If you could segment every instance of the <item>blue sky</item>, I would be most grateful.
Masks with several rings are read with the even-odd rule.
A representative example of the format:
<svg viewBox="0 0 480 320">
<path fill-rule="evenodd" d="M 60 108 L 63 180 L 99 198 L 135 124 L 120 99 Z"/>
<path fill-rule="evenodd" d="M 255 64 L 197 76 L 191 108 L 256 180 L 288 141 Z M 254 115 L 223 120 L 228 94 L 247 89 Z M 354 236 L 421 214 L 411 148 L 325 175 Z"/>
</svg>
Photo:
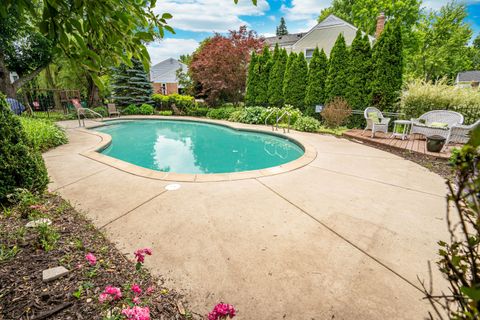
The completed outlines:
<svg viewBox="0 0 480 320">
<path fill-rule="evenodd" d="M 169 23 L 176 31 L 175 35 L 167 33 L 165 39 L 157 43 L 152 43 L 148 47 L 152 62 L 154 64 L 170 57 L 177 58 L 182 54 L 191 53 L 197 48 L 199 42 L 214 32 L 224 33 L 232 29 L 236 29 L 241 25 L 246 25 L 251 29 L 257 31 L 260 35 L 269 36 L 273 35 L 281 17 L 285 17 L 289 33 L 308 31 L 315 23 L 320 11 L 330 5 L 331 0 L 258 0 L 257 6 L 252 5 L 251 0 L 240 0 L 236 6 L 233 0 L 157 0 L 155 11 L 159 13 L 168 12 L 174 16 Z M 468 11 L 468 21 L 477 35 L 480 31 L 480 0 L 466 0 Z M 438 9 L 449 0 L 423 0 L 423 6 L 427 9 Z"/>
</svg>

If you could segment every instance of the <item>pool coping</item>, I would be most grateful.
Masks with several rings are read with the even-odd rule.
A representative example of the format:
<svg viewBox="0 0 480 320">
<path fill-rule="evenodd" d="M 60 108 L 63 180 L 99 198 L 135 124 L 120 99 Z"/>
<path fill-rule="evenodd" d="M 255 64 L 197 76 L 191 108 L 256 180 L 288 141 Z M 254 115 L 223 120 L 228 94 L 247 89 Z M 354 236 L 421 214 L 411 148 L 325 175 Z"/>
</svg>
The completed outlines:
<svg viewBox="0 0 480 320">
<path fill-rule="evenodd" d="M 92 135 L 98 136 L 101 140 L 97 145 L 85 151 L 80 153 L 80 155 L 131 174 L 138 176 L 157 180 L 183 182 L 210 182 L 231 181 L 264 177 L 289 172 L 303 167 L 314 161 L 318 153 L 312 146 L 307 143 L 280 133 L 274 132 L 261 128 L 252 128 L 240 123 L 226 123 L 222 121 L 192 117 L 164 116 L 123 116 L 120 118 L 111 118 L 104 120 L 100 123 L 80 129 L 78 129 Z M 202 174 L 188 174 L 158 171 L 146 168 L 118 159 L 103 154 L 98 152 L 109 146 L 113 138 L 108 134 L 104 133 L 93 130 L 93 129 L 104 126 L 110 121 L 121 120 L 156 120 L 171 120 L 197 122 L 207 123 L 227 127 L 234 130 L 254 132 L 282 137 L 297 144 L 304 149 L 304 153 L 301 157 L 297 159 L 278 166 L 255 170 L 226 173 Z"/>
</svg>

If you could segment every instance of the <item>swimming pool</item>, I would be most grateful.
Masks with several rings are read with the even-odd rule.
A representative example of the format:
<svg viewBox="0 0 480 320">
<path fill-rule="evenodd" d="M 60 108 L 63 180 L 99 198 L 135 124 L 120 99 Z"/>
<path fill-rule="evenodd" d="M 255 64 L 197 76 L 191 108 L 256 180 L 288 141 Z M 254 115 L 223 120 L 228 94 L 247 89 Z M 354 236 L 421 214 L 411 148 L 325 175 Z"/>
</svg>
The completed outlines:
<svg viewBox="0 0 480 320">
<path fill-rule="evenodd" d="M 159 171 L 190 174 L 206 174 L 236 172 L 255 170 L 278 166 L 299 158 L 304 154 L 303 148 L 297 143 L 288 139 L 275 135 L 252 131 L 236 130 L 225 126 L 202 122 L 178 120 L 128 120 L 111 122 L 103 127 L 95 128 L 96 131 L 108 134 L 112 137 L 112 141 L 101 153 L 142 167 Z"/>
</svg>

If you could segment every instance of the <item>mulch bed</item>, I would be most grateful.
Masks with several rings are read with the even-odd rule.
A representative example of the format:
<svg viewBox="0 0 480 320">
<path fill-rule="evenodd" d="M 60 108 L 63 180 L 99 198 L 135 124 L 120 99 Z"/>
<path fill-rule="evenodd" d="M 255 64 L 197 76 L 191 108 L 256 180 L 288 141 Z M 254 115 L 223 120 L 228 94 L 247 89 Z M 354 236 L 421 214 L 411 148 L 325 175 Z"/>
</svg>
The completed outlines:
<svg viewBox="0 0 480 320">
<path fill-rule="evenodd" d="M 52 220 L 52 225 L 60 236 L 58 240 L 48 252 L 43 249 L 39 241 L 39 232 L 34 228 L 24 228 L 29 218 L 22 218 L 18 207 L 6 209 L 0 217 L 0 319 L 103 319 L 106 315 L 106 306 L 97 299 L 107 285 L 112 285 L 122 288 L 122 294 L 127 295 L 131 285 L 136 282 L 143 290 L 152 285 L 155 289 L 149 297 L 142 296 L 142 300 L 150 309 L 151 319 L 198 319 L 199 315 L 190 313 L 180 295 L 174 291 L 163 288 L 161 279 L 152 276 L 144 269 L 136 272 L 134 263 L 117 250 L 113 244 L 82 215 L 78 213 L 60 197 L 52 194 L 47 194 L 40 198 L 41 207 L 35 211 Z M 42 270 L 62 265 L 70 271 L 67 275 L 47 283 L 42 281 Z M 85 256 L 90 251 L 97 257 L 96 271 L 87 263 Z M 19 250 L 14 257 L 8 257 L 7 252 L 16 246 Z M 23 211 L 23 216 L 32 215 Z"/>
</svg>

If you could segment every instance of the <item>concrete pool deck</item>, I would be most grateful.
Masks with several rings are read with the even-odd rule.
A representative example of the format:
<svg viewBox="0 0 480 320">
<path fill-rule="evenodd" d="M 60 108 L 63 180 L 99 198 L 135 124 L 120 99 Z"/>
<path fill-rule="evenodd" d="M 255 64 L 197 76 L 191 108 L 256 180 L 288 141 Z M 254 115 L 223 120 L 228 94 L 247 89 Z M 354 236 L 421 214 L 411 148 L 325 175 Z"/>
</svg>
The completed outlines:
<svg viewBox="0 0 480 320">
<path fill-rule="evenodd" d="M 125 253 L 130 254 L 139 247 L 152 246 L 154 253 L 145 263 L 154 274 L 162 275 L 167 281 L 167 285 L 184 293 L 193 311 L 205 314 L 219 301 L 234 304 L 239 310 L 238 319 L 332 319 L 386 319 L 416 319 L 425 317 L 429 308 L 422 295 L 417 277 L 428 279 L 427 261 L 436 261 L 437 241 L 447 239 L 445 216 L 445 183 L 441 177 L 414 163 L 389 153 L 357 143 L 327 135 L 311 134 L 292 131 L 287 135 L 314 148 L 317 154 L 315 159 L 299 169 L 270 176 L 231 181 L 207 182 L 180 182 L 181 189 L 168 192 L 164 187 L 172 182 L 137 176 L 83 156 L 101 142 L 101 137 L 78 127 L 78 121 L 66 121 L 59 124 L 67 129 L 70 142 L 44 154 L 51 180 L 50 190 L 57 192 L 86 214 Z M 440 276 L 434 272 L 435 289 L 441 289 L 445 285 Z M 239 128 L 252 128 L 269 131 L 267 127 L 228 123 Z"/>
</svg>

